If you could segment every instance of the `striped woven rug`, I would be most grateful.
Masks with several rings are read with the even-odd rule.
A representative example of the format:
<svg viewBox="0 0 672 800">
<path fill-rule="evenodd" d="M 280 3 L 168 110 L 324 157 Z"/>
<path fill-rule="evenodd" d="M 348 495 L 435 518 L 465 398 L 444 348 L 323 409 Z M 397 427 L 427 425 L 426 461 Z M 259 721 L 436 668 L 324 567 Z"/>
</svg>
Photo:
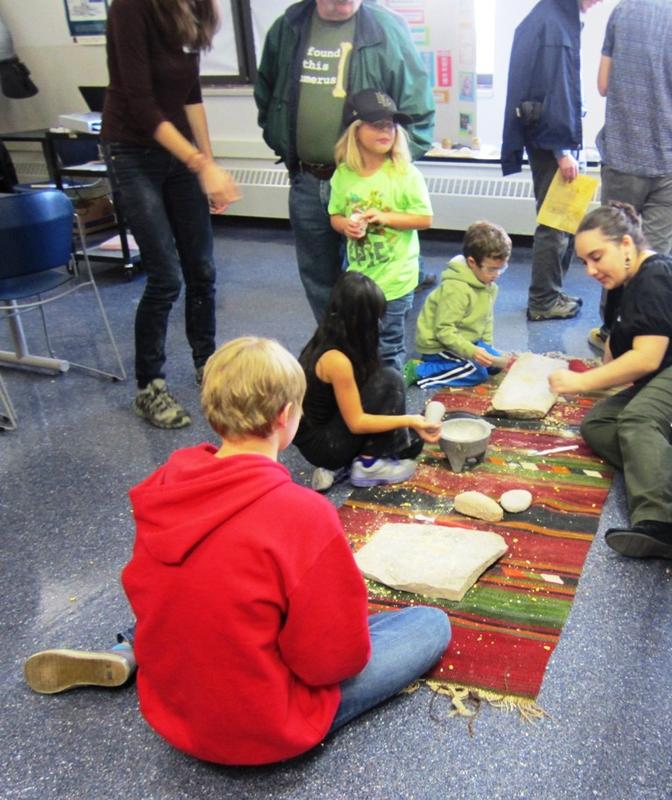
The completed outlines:
<svg viewBox="0 0 672 800">
<path fill-rule="evenodd" d="M 422 603 L 443 608 L 450 618 L 454 635 L 448 650 L 428 677 L 433 688 L 449 692 L 460 707 L 459 697 L 471 696 L 534 713 L 546 666 L 570 611 L 578 582 L 612 479 L 612 470 L 589 450 L 579 435 L 579 421 L 600 395 L 573 398 L 558 402 L 544 420 L 517 421 L 487 416 L 491 398 L 499 381 L 463 390 L 444 390 L 435 396 L 450 411 L 466 411 L 481 414 L 495 425 L 484 461 L 467 472 L 453 473 L 438 446 L 427 445 L 413 479 L 402 485 L 355 490 L 338 513 L 355 551 L 385 522 L 424 521 L 451 526 L 495 531 L 506 539 L 509 549 L 503 558 L 486 571 L 460 602 L 439 600 L 394 590 L 369 580 L 369 595 L 372 612 Z M 519 514 L 508 514 L 498 523 L 487 523 L 465 517 L 453 511 L 452 498 L 461 491 L 477 490 L 497 499 L 504 490 L 527 487 L 534 497 L 531 509 Z M 543 456 L 529 452 L 578 444 L 577 449 Z"/>
</svg>

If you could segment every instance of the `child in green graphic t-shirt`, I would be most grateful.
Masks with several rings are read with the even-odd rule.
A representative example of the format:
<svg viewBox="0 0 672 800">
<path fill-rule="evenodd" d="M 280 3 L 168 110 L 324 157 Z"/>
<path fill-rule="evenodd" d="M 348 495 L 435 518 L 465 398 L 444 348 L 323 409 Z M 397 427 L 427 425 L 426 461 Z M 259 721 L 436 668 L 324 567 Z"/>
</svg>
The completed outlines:
<svg viewBox="0 0 672 800">
<path fill-rule="evenodd" d="M 377 283 L 385 295 L 387 306 L 380 333 L 381 363 L 402 369 L 405 352 L 405 322 L 411 308 L 419 270 L 419 243 L 417 230 L 428 228 L 432 221 L 432 207 L 422 174 L 410 162 L 406 134 L 401 125 L 411 121 L 407 115 L 399 112 L 393 100 L 383 92 L 367 89 L 348 99 L 345 110 L 346 130 L 335 146 L 335 161 L 338 166 L 332 178 L 329 211 L 333 228 L 347 238 L 348 269 L 362 272 Z"/>
</svg>

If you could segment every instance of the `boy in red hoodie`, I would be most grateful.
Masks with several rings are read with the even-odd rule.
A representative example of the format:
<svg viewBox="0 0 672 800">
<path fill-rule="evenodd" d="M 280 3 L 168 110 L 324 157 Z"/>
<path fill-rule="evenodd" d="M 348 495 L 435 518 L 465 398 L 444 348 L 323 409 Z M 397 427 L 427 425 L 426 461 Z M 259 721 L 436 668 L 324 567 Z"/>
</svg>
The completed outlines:
<svg viewBox="0 0 672 800">
<path fill-rule="evenodd" d="M 205 368 L 201 403 L 207 419 L 222 439 L 220 447 L 204 444 L 175 452 L 166 464 L 130 492 L 138 532 L 132 558 L 122 573 L 122 583 L 138 621 L 134 633 L 116 649 L 98 654 L 56 649 L 33 655 L 25 664 L 26 681 L 37 692 L 53 693 L 78 685 L 118 685 L 128 679 L 137 658 L 137 683 L 141 712 L 152 727 L 175 747 L 195 757 L 223 764 L 264 764 L 290 758 L 311 749 L 344 723 L 393 695 L 428 670 L 448 646 L 451 631 L 445 613 L 435 608 L 417 607 L 367 617 L 367 593 L 334 508 L 321 495 L 293 483 L 288 470 L 277 461 L 278 453 L 290 444 L 298 426 L 306 381 L 299 363 L 275 341 L 246 336 L 226 344 L 211 357 Z"/>
</svg>

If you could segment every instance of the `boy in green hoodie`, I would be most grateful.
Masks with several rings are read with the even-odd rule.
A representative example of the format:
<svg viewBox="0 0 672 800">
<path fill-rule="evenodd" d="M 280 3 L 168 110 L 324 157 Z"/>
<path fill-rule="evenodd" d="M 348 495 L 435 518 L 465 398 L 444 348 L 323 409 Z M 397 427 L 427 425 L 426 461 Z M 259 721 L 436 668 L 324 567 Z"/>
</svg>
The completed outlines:
<svg viewBox="0 0 672 800">
<path fill-rule="evenodd" d="M 422 358 L 407 362 L 404 370 L 407 386 L 417 382 L 421 388 L 432 388 L 444 386 L 471 386 L 484 382 L 491 370 L 501 367 L 501 355 L 493 346 L 494 304 L 499 290 L 495 282 L 507 268 L 511 250 L 511 240 L 501 226 L 485 221 L 478 221 L 468 227 L 463 242 L 463 254 L 450 260 L 447 269 L 443 272 L 440 286 L 428 296 L 417 320 L 416 347 Z"/>
</svg>

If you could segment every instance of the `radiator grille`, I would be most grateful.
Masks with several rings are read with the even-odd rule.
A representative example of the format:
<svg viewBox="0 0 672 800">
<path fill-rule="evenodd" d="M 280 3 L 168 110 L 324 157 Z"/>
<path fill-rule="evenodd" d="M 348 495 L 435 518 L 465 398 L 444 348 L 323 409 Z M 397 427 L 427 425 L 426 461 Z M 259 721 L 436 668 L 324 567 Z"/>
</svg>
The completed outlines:
<svg viewBox="0 0 672 800">
<path fill-rule="evenodd" d="M 528 175 L 520 178 L 447 176 L 427 175 L 426 180 L 434 208 L 434 229 L 463 230 L 476 219 L 488 219 L 503 225 L 509 233 L 531 235 L 534 230 L 536 216 L 532 183 Z M 285 167 L 234 167 L 229 170 L 243 191 L 243 199 L 231 207 L 228 213 L 239 216 L 263 217 L 284 219 L 288 218 L 287 197 L 290 181 Z M 40 153 L 35 151 L 13 151 L 12 155 L 20 182 L 38 182 L 47 180 L 47 170 Z M 599 201 L 599 185 L 592 200 Z"/>
<path fill-rule="evenodd" d="M 35 152 L 12 152 L 11 155 L 14 166 L 16 170 L 18 179 L 20 183 L 38 183 L 48 181 L 48 173 L 45 162 L 41 155 Z"/>
</svg>

